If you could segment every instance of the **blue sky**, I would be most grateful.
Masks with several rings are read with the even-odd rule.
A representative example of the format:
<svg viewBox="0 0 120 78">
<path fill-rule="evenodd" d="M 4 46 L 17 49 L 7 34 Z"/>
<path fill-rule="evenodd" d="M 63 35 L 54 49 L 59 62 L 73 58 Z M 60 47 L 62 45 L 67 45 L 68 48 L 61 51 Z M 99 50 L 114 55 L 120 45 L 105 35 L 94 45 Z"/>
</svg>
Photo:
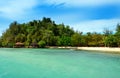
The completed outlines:
<svg viewBox="0 0 120 78">
<path fill-rule="evenodd" d="M 107 28 L 111 30 L 115 30 L 116 24 L 120 22 L 120 0 L 3 0 L 1 1 L 0 2 L 0 34 L 6 30 L 9 26 L 10 23 L 14 21 L 18 21 L 20 23 L 28 22 L 35 19 L 37 20 L 42 18 L 43 17 L 49 17 L 57 23 L 63 23 L 72 27 L 76 30 L 84 32 L 94 32 L 94 31 L 98 32 L 102 32 L 104 28 Z"/>
</svg>

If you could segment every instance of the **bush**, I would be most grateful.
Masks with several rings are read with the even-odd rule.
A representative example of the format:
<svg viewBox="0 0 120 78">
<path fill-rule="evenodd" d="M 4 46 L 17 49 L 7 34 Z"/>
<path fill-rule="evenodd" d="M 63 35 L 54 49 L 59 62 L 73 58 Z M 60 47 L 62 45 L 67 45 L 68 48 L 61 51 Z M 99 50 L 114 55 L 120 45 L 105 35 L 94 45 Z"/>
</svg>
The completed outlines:
<svg viewBox="0 0 120 78">
<path fill-rule="evenodd" d="M 45 48 L 46 44 L 45 41 L 39 41 L 38 45 L 39 45 L 40 48 Z"/>
</svg>

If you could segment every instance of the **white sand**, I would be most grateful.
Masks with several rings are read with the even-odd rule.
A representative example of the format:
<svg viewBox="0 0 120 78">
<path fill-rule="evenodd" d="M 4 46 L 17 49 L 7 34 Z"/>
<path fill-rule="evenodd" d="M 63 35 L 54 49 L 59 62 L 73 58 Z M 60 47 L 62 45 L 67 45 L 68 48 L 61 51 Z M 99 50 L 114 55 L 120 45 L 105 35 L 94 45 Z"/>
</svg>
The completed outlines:
<svg viewBox="0 0 120 78">
<path fill-rule="evenodd" d="M 56 48 L 67 49 L 71 49 L 82 50 L 95 51 L 110 52 L 117 53 L 120 53 L 120 48 L 116 48 L 104 47 L 68 47 L 70 46 L 66 47 L 62 46 L 64 47 L 49 47 L 52 48 Z"/>
<path fill-rule="evenodd" d="M 95 51 L 99 51 L 112 52 L 120 52 L 120 48 L 115 48 L 103 47 L 77 47 L 78 50 L 84 50 Z"/>
</svg>

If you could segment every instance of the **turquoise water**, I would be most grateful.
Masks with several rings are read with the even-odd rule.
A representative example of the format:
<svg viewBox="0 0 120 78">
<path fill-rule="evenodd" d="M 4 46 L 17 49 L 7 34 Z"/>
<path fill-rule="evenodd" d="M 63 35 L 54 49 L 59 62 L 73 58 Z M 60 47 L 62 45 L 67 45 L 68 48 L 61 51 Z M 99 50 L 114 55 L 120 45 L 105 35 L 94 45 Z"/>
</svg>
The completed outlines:
<svg viewBox="0 0 120 78">
<path fill-rule="evenodd" d="M 56 49 L 0 49 L 0 78 L 120 78 L 120 54 L 116 54 L 100 53 L 94 52 L 80 51 Z"/>
</svg>

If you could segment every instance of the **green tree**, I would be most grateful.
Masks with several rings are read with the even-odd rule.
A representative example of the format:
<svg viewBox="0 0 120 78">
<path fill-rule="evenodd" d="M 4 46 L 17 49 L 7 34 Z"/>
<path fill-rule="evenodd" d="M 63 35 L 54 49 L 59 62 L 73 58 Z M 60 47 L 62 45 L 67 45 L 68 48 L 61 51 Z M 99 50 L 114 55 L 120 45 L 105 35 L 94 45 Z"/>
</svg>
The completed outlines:
<svg viewBox="0 0 120 78">
<path fill-rule="evenodd" d="M 15 42 L 25 42 L 26 41 L 26 37 L 25 34 L 18 34 L 15 38 Z"/>
<path fill-rule="evenodd" d="M 117 24 L 115 36 L 117 39 L 118 46 L 120 47 L 120 24 Z"/>
<path fill-rule="evenodd" d="M 72 46 L 80 46 L 81 44 L 81 35 L 78 33 L 74 33 L 76 34 L 73 34 L 71 38 L 71 42 Z"/>
<path fill-rule="evenodd" d="M 110 30 L 106 28 L 105 28 L 103 32 L 104 36 L 108 36 L 114 33 Z"/>
<path fill-rule="evenodd" d="M 38 44 L 40 48 L 44 48 L 46 45 L 45 41 L 41 40 L 41 42 L 40 40 Z"/>
<path fill-rule="evenodd" d="M 106 47 L 118 47 L 117 40 L 117 38 L 113 35 L 109 35 L 109 36 L 105 38 L 104 42 L 105 42 Z"/>
<path fill-rule="evenodd" d="M 59 46 L 70 46 L 71 44 L 71 38 L 66 36 L 61 36 L 63 37 L 59 38 L 58 43 Z"/>
<path fill-rule="evenodd" d="M 47 46 L 51 46 L 53 44 L 54 36 L 53 32 L 49 30 L 47 30 L 43 32 L 43 36 L 42 40 L 46 41 Z"/>
</svg>

